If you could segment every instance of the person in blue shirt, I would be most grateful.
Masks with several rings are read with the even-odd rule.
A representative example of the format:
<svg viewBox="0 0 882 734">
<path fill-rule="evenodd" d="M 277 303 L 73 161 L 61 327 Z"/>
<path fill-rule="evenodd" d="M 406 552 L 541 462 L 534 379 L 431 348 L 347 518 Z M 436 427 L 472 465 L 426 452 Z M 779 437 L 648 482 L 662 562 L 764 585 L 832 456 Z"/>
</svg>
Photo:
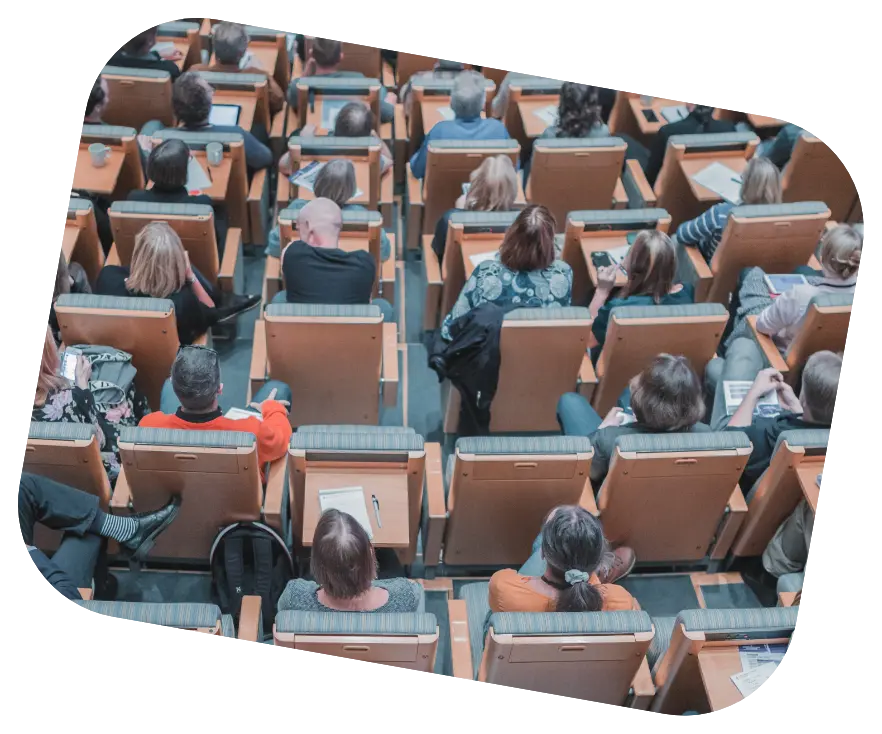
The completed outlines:
<svg viewBox="0 0 882 734">
<path fill-rule="evenodd" d="M 486 93 L 483 77 L 476 72 L 462 72 L 457 76 L 452 90 L 450 106 L 456 117 L 452 120 L 445 120 L 437 123 L 425 137 L 419 150 L 412 156 L 410 163 L 413 175 L 420 180 L 425 176 L 428 146 L 431 142 L 439 140 L 504 140 L 510 137 L 503 123 L 499 120 L 482 118 L 481 114 L 485 107 Z"/>
</svg>

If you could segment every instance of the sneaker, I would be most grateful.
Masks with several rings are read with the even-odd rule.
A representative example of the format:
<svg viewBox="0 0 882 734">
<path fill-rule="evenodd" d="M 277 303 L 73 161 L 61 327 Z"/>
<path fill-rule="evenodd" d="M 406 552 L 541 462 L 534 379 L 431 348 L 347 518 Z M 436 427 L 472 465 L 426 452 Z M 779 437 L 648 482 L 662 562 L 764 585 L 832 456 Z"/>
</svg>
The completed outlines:
<svg viewBox="0 0 882 734">
<path fill-rule="evenodd" d="M 217 323 L 225 323 L 258 306 L 261 301 L 261 295 L 247 295 L 231 294 L 224 299 L 223 304 L 216 309 L 218 316 Z"/>
<path fill-rule="evenodd" d="M 626 577 L 633 569 L 636 563 L 636 555 L 631 547 L 622 546 L 615 549 L 613 553 L 614 559 L 611 567 L 604 572 L 598 574 L 601 583 L 608 584 L 612 584 Z"/>
</svg>

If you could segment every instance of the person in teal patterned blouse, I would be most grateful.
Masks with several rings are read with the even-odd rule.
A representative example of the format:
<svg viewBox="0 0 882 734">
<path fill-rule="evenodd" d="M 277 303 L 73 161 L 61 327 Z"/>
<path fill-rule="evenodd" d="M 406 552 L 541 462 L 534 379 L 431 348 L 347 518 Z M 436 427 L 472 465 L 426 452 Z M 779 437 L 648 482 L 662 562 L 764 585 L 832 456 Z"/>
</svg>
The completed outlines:
<svg viewBox="0 0 882 734">
<path fill-rule="evenodd" d="M 506 233 L 498 253 L 491 259 L 480 262 L 467 281 L 451 311 L 442 322 L 441 335 L 446 340 L 450 340 L 449 328 L 454 321 L 484 303 L 491 302 L 505 309 L 567 307 L 571 302 L 573 274 L 569 265 L 555 258 L 554 238 L 555 218 L 545 206 L 531 204 L 523 210 Z"/>
</svg>

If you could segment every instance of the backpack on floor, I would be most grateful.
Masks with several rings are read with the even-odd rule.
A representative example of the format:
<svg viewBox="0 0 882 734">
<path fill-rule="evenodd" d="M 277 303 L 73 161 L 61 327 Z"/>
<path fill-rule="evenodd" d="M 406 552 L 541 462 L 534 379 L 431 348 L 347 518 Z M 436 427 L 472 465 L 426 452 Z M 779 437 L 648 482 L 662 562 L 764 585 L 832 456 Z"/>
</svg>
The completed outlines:
<svg viewBox="0 0 882 734">
<path fill-rule="evenodd" d="M 232 615 L 238 628 L 242 597 L 248 595 L 259 596 L 261 600 L 262 622 L 262 639 L 267 639 L 271 634 L 278 601 L 288 582 L 296 577 L 296 568 L 294 560 L 283 540 L 273 529 L 260 522 L 238 522 L 223 528 L 214 540 L 210 553 L 210 565 L 212 577 L 212 597 L 223 613 Z"/>
</svg>

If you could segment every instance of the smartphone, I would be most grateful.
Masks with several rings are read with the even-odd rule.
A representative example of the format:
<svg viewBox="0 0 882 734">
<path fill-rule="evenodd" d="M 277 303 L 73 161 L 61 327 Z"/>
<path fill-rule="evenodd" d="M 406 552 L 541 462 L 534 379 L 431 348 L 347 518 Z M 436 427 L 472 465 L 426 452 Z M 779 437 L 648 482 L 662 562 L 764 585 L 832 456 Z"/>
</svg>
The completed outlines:
<svg viewBox="0 0 882 734">
<path fill-rule="evenodd" d="M 73 383 L 75 379 L 75 374 L 78 357 L 82 354 L 81 350 L 74 347 L 67 347 L 64 352 L 61 361 L 61 375 Z"/>
<path fill-rule="evenodd" d="M 591 253 L 592 264 L 597 268 L 608 267 L 614 265 L 612 260 L 606 251 L 597 251 Z"/>
<path fill-rule="evenodd" d="M 654 123 L 658 122 L 658 118 L 654 110 L 650 109 L 643 109 L 642 112 L 647 122 Z"/>
</svg>

